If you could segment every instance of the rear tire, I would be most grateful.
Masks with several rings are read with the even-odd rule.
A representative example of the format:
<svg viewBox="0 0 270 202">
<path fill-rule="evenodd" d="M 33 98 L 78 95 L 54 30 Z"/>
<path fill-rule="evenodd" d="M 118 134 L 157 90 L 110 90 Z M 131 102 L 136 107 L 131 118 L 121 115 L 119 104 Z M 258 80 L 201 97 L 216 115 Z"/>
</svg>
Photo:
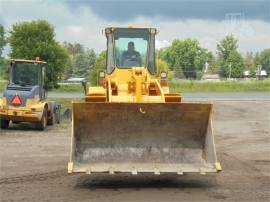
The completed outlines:
<svg viewBox="0 0 270 202">
<path fill-rule="evenodd" d="M 55 118 L 53 117 L 55 116 L 53 112 L 50 112 L 50 118 L 48 118 L 47 126 L 48 125 L 54 125 Z"/>
<path fill-rule="evenodd" d="M 44 108 L 43 113 L 43 114 L 40 121 L 36 123 L 36 128 L 39 130 L 43 131 L 47 125 L 47 108 Z"/>
<path fill-rule="evenodd" d="M 54 116 L 55 114 L 55 123 L 60 124 L 61 118 L 60 106 L 58 106 L 58 108 L 56 110 Z"/>
<path fill-rule="evenodd" d="M 1 119 L 0 120 L 1 129 L 7 129 L 9 127 L 9 123 L 10 121 L 9 120 Z"/>
</svg>

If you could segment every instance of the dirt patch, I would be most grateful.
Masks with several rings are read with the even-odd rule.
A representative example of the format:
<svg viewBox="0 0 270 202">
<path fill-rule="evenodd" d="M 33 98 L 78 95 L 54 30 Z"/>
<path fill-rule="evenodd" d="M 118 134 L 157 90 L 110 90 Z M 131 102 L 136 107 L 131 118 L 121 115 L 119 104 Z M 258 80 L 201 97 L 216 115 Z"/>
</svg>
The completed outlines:
<svg viewBox="0 0 270 202">
<path fill-rule="evenodd" d="M 269 135 L 270 111 L 270 102 L 254 102 L 220 101 L 215 103 L 214 112 L 214 121 L 218 155 L 222 163 L 223 171 L 217 175 L 203 176 L 198 174 L 181 176 L 167 175 L 156 176 L 148 175 L 140 175 L 136 176 L 122 175 L 67 175 L 66 170 L 69 155 L 70 129 L 59 126 L 48 127 L 44 132 L 35 131 L 30 125 L 15 125 L 9 130 L 0 130 L 0 201 L 270 201 L 270 139 Z"/>
</svg>

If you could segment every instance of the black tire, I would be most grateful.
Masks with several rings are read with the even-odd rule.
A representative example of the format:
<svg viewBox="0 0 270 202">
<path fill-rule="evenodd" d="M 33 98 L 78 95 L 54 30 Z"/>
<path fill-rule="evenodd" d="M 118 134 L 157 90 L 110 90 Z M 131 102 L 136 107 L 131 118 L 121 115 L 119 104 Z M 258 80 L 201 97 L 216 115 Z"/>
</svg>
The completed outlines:
<svg viewBox="0 0 270 202">
<path fill-rule="evenodd" d="M 55 122 L 58 124 L 60 124 L 61 120 L 61 115 L 60 108 L 57 108 L 55 112 Z"/>
<path fill-rule="evenodd" d="M 53 112 L 50 112 L 50 117 L 48 117 L 48 120 L 47 125 L 54 125 L 55 118 L 53 117 L 55 116 Z"/>
<path fill-rule="evenodd" d="M 36 123 L 36 127 L 37 129 L 42 131 L 46 128 L 48 119 L 47 108 L 44 108 L 43 113 L 43 114 L 40 121 Z"/>
<path fill-rule="evenodd" d="M 9 123 L 10 121 L 9 120 L 1 119 L 0 120 L 1 129 L 7 129 L 9 127 Z"/>
</svg>

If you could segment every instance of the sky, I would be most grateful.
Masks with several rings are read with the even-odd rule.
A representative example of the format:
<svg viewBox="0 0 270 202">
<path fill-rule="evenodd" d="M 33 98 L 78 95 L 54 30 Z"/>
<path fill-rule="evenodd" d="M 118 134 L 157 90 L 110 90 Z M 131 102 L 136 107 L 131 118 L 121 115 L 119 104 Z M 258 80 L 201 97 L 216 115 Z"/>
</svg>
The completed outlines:
<svg viewBox="0 0 270 202">
<path fill-rule="evenodd" d="M 166 0 L 149 0 L 145 1 L 139 0 L 135 1 L 127 0 L 128 1 L 120 0 L 116 1 L 110 0 L 64 0 L 60 1 L 48 0 L 0 0 L 0 24 L 4 25 L 6 30 L 10 30 L 12 24 L 22 21 L 27 21 L 39 19 L 46 19 L 55 27 L 56 39 L 61 42 L 67 41 L 82 43 L 85 47 L 92 48 L 98 52 L 106 48 L 106 40 L 102 32 L 105 27 L 116 26 L 125 27 L 129 25 L 136 27 L 155 27 L 160 31 L 157 37 L 156 44 L 156 48 L 162 48 L 170 45 L 174 39 L 183 39 L 190 38 L 197 39 L 201 45 L 216 54 L 216 44 L 228 34 L 235 34 L 239 41 L 239 50 L 243 55 L 248 51 L 258 52 L 266 48 L 270 48 L 270 0 Z M 10 48 L 6 47 L 5 54 L 8 54 Z"/>
</svg>

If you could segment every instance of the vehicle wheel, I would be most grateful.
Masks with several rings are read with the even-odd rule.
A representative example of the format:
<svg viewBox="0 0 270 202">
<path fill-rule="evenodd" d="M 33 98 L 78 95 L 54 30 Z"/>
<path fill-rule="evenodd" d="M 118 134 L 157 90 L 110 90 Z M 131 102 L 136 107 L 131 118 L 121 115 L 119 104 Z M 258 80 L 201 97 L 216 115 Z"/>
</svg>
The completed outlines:
<svg viewBox="0 0 270 202">
<path fill-rule="evenodd" d="M 54 123 L 55 118 L 54 117 L 54 113 L 51 112 L 50 115 L 51 113 L 50 118 L 48 118 L 47 126 L 48 125 L 53 125 Z"/>
<path fill-rule="evenodd" d="M 60 124 L 61 117 L 60 108 L 57 108 L 55 114 L 55 122 L 58 124 Z"/>
<path fill-rule="evenodd" d="M 0 120 L 1 129 L 7 129 L 9 125 L 10 120 L 9 122 L 9 120 L 1 119 Z"/>
<path fill-rule="evenodd" d="M 36 128 L 39 130 L 44 130 L 47 125 L 47 108 L 44 108 L 43 113 L 43 114 L 40 121 L 36 123 Z"/>
</svg>

